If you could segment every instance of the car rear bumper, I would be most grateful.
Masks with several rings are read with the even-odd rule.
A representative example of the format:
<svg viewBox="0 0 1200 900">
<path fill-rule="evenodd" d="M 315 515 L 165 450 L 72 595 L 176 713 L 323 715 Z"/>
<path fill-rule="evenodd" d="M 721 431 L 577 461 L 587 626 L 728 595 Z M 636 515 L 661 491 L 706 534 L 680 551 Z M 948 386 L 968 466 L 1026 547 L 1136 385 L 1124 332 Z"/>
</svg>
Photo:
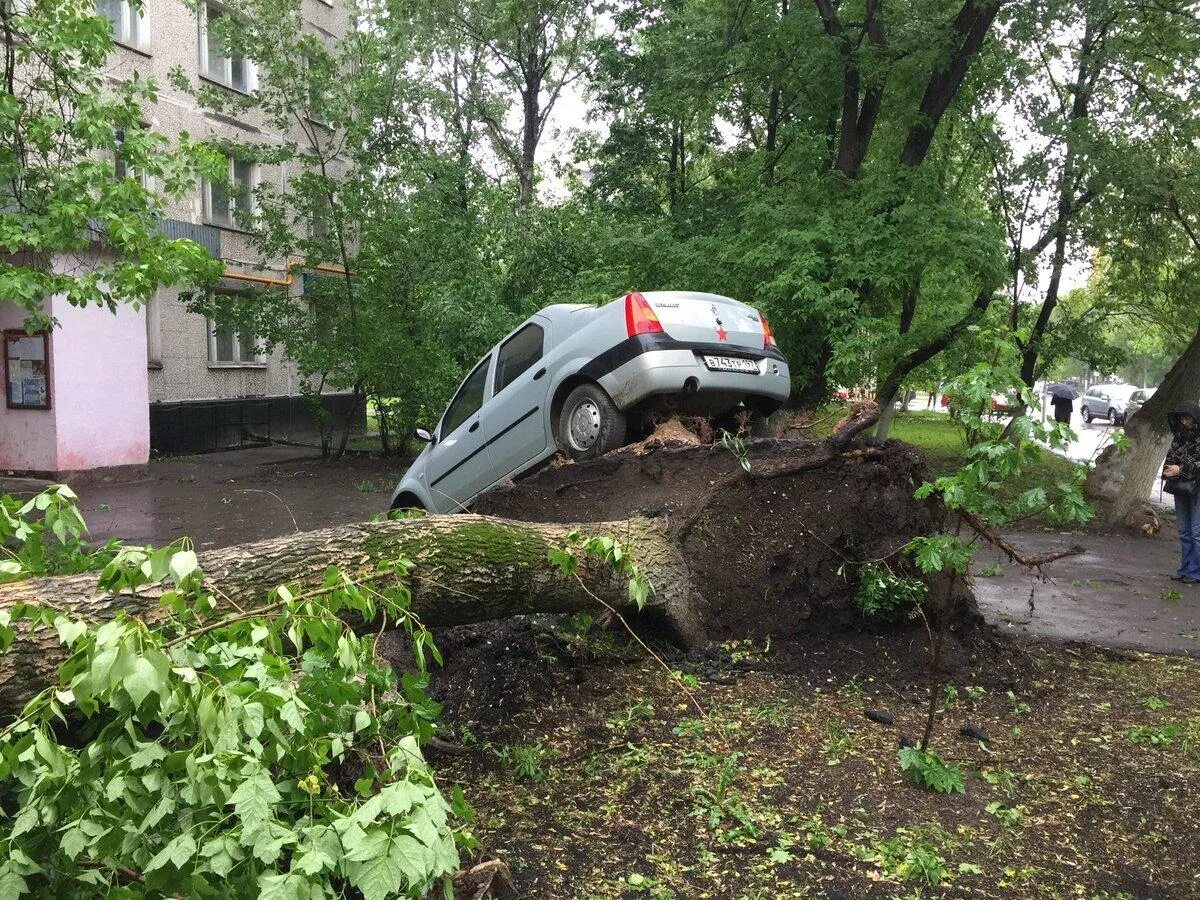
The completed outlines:
<svg viewBox="0 0 1200 900">
<path fill-rule="evenodd" d="M 719 412 L 747 400 L 761 400 L 763 406 L 777 409 L 790 395 L 790 377 L 787 363 L 777 351 L 767 355 L 722 345 L 690 345 L 647 350 L 597 378 L 619 409 L 627 410 L 654 396 L 677 395 L 697 411 Z M 733 357 L 753 360 L 758 369 L 757 374 L 709 370 L 702 359 L 706 355 Z"/>
</svg>

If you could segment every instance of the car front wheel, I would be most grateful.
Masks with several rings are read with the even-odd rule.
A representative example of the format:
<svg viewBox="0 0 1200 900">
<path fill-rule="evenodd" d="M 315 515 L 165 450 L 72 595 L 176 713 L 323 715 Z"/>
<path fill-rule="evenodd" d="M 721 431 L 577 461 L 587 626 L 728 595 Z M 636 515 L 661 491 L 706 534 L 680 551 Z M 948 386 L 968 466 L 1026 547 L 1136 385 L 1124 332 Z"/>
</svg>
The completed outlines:
<svg viewBox="0 0 1200 900">
<path fill-rule="evenodd" d="M 1114 425 L 1120 424 L 1120 420 L 1118 415 L 1114 409 L 1110 408 L 1108 411 L 1108 418 L 1110 422 Z"/>
<path fill-rule="evenodd" d="M 1092 421 L 1092 415 L 1090 409 L 1084 407 L 1082 411 L 1082 416 L 1085 423 L 1090 424 Z"/>
<path fill-rule="evenodd" d="M 578 386 L 569 394 L 562 408 L 558 421 L 557 436 L 559 449 L 575 460 L 591 459 L 618 448 L 624 444 L 626 433 L 626 417 L 615 405 L 604 390 L 597 385 L 588 383 Z"/>
</svg>

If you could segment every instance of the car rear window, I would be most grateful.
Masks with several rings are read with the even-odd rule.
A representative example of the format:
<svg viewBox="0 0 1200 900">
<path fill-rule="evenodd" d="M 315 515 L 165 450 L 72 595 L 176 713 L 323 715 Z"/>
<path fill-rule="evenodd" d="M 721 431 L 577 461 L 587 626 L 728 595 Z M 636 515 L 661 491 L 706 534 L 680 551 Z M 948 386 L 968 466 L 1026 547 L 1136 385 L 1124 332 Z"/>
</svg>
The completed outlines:
<svg viewBox="0 0 1200 900">
<path fill-rule="evenodd" d="M 517 332 L 501 346 L 498 354 L 494 388 L 494 393 L 500 392 L 541 358 L 543 351 L 543 329 L 539 326 L 531 323 Z"/>
<path fill-rule="evenodd" d="M 440 436 L 447 437 L 482 407 L 489 358 L 485 358 L 471 374 L 463 384 L 448 408 L 443 419 Z"/>
</svg>

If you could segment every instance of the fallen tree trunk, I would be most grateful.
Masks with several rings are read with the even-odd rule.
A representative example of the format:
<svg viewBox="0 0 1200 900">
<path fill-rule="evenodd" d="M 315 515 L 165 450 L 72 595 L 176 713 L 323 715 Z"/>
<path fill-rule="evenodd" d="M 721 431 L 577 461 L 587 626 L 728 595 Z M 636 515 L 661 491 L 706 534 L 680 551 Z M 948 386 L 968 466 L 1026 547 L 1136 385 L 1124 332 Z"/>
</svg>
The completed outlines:
<svg viewBox="0 0 1200 900">
<path fill-rule="evenodd" d="M 401 558 L 413 561 L 407 582 L 412 594 L 411 611 L 427 626 L 456 625 L 531 613 L 570 613 L 599 607 L 593 596 L 614 607 L 628 606 L 628 579 L 605 562 L 581 557 L 577 575 L 566 575 L 547 561 L 548 550 L 565 546 L 567 533 L 577 526 L 583 534 L 615 536 L 652 577 L 653 589 L 646 611 L 659 619 L 686 646 L 703 642 L 705 634 L 685 564 L 663 521 L 639 519 L 581 525 L 533 524 L 467 514 L 341 526 L 212 551 L 199 555 L 206 582 L 218 588 L 214 618 L 261 604 L 271 589 L 283 583 L 309 589 L 320 585 L 332 565 L 354 579 L 374 574 Z M 97 590 L 95 573 L 63 577 L 39 578 L 0 586 L 0 610 L 18 603 L 48 604 L 90 621 L 106 621 L 122 610 L 151 625 L 165 620 L 168 612 L 159 601 L 166 588 L 159 586 L 116 595 Z M 0 718 L 16 713 L 27 699 L 49 683 L 66 652 L 53 629 L 24 630 L 0 659 Z M 378 623 L 361 623 L 364 630 L 378 627 Z"/>
<path fill-rule="evenodd" d="M 925 472 L 920 451 L 897 442 L 851 449 L 852 440 L 879 417 L 874 403 L 856 405 L 824 441 L 762 443 L 751 447 L 749 472 L 734 455 L 722 447 L 634 447 L 587 463 L 549 468 L 522 482 L 486 495 L 476 505 L 485 515 L 433 516 L 401 521 L 349 525 L 205 552 L 199 561 L 218 604 L 216 614 L 235 614 L 263 603 L 272 587 L 285 583 L 301 589 L 319 587 L 331 565 L 353 578 L 388 579 L 380 573 L 401 558 L 413 561 L 405 580 L 412 592 L 412 611 L 427 626 L 466 624 L 531 613 L 566 613 L 628 606 L 628 577 L 601 560 L 581 558 L 578 573 L 569 576 L 548 561 L 548 551 L 565 546 L 569 532 L 616 537 L 629 551 L 652 585 L 645 614 L 658 621 L 678 643 L 691 647 L 712 638 L 769 634 L 786 638 L 821 629 L 865 624 L 855 602 L 858 567 L 883 561 L 896 572 L 913 572 L 902 550 L 912 537 L 940 529 L 945 510 L 912 497 Z M 97 589 L 94 574 L 34 579 L 0 587 L 0 611 L 21 603 L 45 604 L 98 623 L 124 611 L 152 625 L 165 619 L 160 587 L 117 596 Z M 49 684 L 66 653 L 53 629 L 25 629 L 0 661 L 0 720 L 14 714 L 28 698 Z M 981 621 L 967 591 L 953 601 L 953 620 L 965 626 Z M 355 625 L 376 630 L 379 621 Z"/>
</svg>

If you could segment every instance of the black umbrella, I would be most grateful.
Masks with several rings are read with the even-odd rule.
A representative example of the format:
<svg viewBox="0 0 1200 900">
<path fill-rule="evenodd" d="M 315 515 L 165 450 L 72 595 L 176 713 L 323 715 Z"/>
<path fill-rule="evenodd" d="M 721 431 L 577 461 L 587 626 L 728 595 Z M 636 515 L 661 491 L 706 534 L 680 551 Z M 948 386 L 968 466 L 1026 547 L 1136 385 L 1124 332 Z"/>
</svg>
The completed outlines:
<svg viewBox="0 0 1200 900">
<path fill-rule="evenodd" d="M 1070 400 L 1075 400 L 1080 396 L 1077 390 L 1068 384 L 1058 383 L 1048 385 L 1045 392 L 1052 397 L 1062 398 Z"/>
</svg>

